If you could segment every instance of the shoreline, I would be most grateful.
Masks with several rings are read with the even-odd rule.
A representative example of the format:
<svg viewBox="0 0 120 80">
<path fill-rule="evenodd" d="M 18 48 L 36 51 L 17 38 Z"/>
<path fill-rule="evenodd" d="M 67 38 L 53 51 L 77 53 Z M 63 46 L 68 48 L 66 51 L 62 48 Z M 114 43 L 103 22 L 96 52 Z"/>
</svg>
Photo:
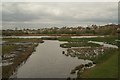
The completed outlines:
<svg viewBox="0 0 120 80">
<path fill-rule="evenodd" d="M 115 51 L 115 55 L 114 52 L 111 52 L 109 56 L 103 61 L 101 61 L 97 64 L 96 65 L 95 67 L 85 70 L 81 75 L 82 78 L 106 78 L 107 75 L 107 78 L 113 78 L 117 79 L 118 77 L 118 73 L 117 75 L 118 71 L 118 67 L 115 66 L 118 66 L 118 52 L 120 51 Z M 99 74 L 102 70 L 104 73 L 107 69 L 108 73 Z M 112 71 L 110 70 L 113 69 Z"/>
<path fill-rule="evenodd" d="M 8 52 L 8 51 L 2 55 L 2 58 L 3 56 L 2 61 L 4 61 L 6 62 L 4 63 L 9 65 L 2 65 L 2 75 L 3 79 L 9 79 L 17 70 L 21 64 L 26 62 L 26 61 L 33 53 L 36 49 L 36 47 L 40 44 L 38 43 L 42 43 L 45 41 L 41 40 L 37 40 L 36 38 L 36 41 L 34 39 L 28 40 L 29 39 L 25 40 L 21 39 L 23 40 L 19 41 L 13 43 L 12 44 L 10 40 L 7 40 L 10 42 L 3 44 L 4 47 L 11 46 L 16 46 L 18 47 Z M 13 64 L 9 64 L 11 61 L 12 63 Z M 14 41 L 17 39 L 12 39 Z M 13 55 L 15 56 L 10 56 Z M 35 42 L 33 42 L 34 40 Z M 24 42 L 25 41 L 27 42 Z M 11 60 L 12 58 L 12 61 Z"/>
</svg>

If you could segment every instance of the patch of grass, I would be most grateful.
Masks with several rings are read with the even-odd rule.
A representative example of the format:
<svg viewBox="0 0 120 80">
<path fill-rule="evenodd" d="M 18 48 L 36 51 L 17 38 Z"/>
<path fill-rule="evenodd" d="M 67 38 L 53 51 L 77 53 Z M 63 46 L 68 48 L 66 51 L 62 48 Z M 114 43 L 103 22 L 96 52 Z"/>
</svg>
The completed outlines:
<svg viewBox="0 0 120 80">
<path fill-rule="evenodd" d="M 97 62 L 96 67 L 89 69 L 82 74 L 82 77 L 89 78 L 117 78 L 118 76 L 118 52 L 120 52 L 115 49 L 111 49 L 113 48 L 109 49 L 110 50 L 105 51 L 103 55 L 97 56 L 99 57 L 93 60 L 96 64 Z M 61 44 L 61 46 L 64 46 L 65 44 L 65 47 L 75 47 L 86 46 L 90 45 L 91 46 L 97 46 L 93 44 L 87 44 L 88 41 L 93 41 L 104 42 L 110 44 L 118 45 L 118 44 L 115 40 L 119 39 L 118 38 L 117 36 L 106 36 L 104 37 L 88 38 L 72 38 L 62 37 L 57 39 L 60 41 L 67 41 L 70 43 Z M 78 44 L 73 42 L 83 42 L 82 44 Z"/>
<path fill-rule="evenodd" d="M 117 45 L 118 44 L 115 40 L 119 39 L 118 38 L 117 36 L 104 36 L 106 37 L 102 37 L 88 38 L 75 38 L 65 37 L 61 37 L 57 39 L 60 41 L 65 41 L 72 42 L 76 42 L 87 41 L 85 42 L 89 41 L 93 41 L 104 42 L 111 44 L 113 44 Z"/>
<path fill-rule="evenodd" d="M 10 54 L 10 52 L 15 51 L 13 50 L 17 49 L 18 46 L 16 45 L 6 45 L 2 46 L 2 54 Z"/>
<path fill-rule="evenodd" d="M 42 39 L 32 38 L 3 38 L 3 41 L 14 42 L 43 42 Z"/>
<path fill-rule="evenodd" d="M 91 43 L 90 43 L 83 41 L 85 42 L 72 42 L 61 44 L 60 43 L 60 47 L 66 48 L 75 47 L 87 47 L 85 46 L 89 47 L 87 46 L 94 47 L 98 47 L 102 45 Z"/>
<path fill-rule="evenodd" d="M 42 39 L 32 38 L 3 38 L 3 41 L 7 41 L 7 43 L 20 42 L 34 42 L 32 43 L 37 42 L 43 43 L 42 42 L 44 41 Z M 10 54 L 10 52 L 14 51 L 16 49 L 18 49 L 16 48 L 20 45 L 3 45 L 2 48 L 2 54 Z"/>
<path fill-rule="evenodd" d="M 99 64 L 102 63 L 108 59 L 110 59 L 108 58 L 112 56 L 114 52 L 116 52 L 117 49 L 116 49 L 111 48 L 106 50 L 105 49 L 104 54 L 99 55 L 94 61 L 93 59 L 94 62 Z"/>
<path fill-rule="evenodd" d="M 118 76 L 118 51 L 116 50 L 115 52 L 114 50 L 109 54 L 107 55 L 109 56 L 106 55 L 100 58 L 99 59 L 98 63 L 100 64 L 98 64 L 94 67 L 85 71 L 84 73 L 83 71 L 82 77 L 89 78 L 117 78 Z"/>
<path fill-rule="evenodd" d="M 2 66 L 2 77 L 5 78 L 9 78 L 12 74 L 13 76 L 14 70 L 15 72 L 18 66 L 19 68 L 19 65 L 23 62 L 27 60 L 32 53 L 33 51 L 34 53 L 35 47 L 38 45 L 32 44 L 31 46 L 27 48 L 25 52 L 21 52 L 21 54 L 19 56 L 14 58 L 13 64 L 6 66 Z"/>
<path fill-rule="evenodd" d="M 26 47 L 22 49 L 25 49 L 25 51 L 20 51 L 19 50 L 20 54 L 15 54 L 18 56 L 14 56 L 14 60 L 10 62 L 13 62 L 13 64 L 5 66 L 2 66 L 2 74 L 3 76 L 1 77 L 5 78 L 9 78 L 12 74 L 13 76 L 14 71 L 16 71 L 16 69 L 22 62 L 27 60 L 28 58 L 32 53 L 33 52 L 35 51 L 35 47 L 39 44 L 32 44 L 26 45 L 28 44 L 22 45 L 8 44 L 11 43 L 12 43 L 16 42 L 14 43 L 19 42 L 30 42 L 35 43 L 33 42 L 38 43 L 43 41 L 40 39 L 30 39 L 16 38 L 6 38 L 8 39 L 3 39 L 4 41 L 8 41 L 5 43 L 9 43 L 4 45 L 2 47 L 2 54 L 9 54 L 13 51 L 14 51 L 20 47 Z"/>
</svg>

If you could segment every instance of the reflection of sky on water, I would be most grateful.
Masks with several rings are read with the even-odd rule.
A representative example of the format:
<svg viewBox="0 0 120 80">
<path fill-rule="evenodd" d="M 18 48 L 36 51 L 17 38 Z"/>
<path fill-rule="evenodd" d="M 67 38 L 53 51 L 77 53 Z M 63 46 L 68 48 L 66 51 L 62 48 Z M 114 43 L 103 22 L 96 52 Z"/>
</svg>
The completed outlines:
<svg viewBox="0 0 120 80">
<path fill-rule="evenodd" d="M 60 43 L 62 43 L 58 41 L 46 40 L 45 41 L 43 44 L 39 44 L 37 48 L 36 47 L 36 52 L 34 52 L 23 66 L 18 69 L 18 72 L 17 77 L 20 78 L 29 78 L 27 77 L 32 78 L 66 78 L 72 76 L 70 77 L 74 77 L 77 75 L 70 75 L 70 73 L 71 69 L 72 69 L 77 66 L 81 64 L 84 64 L 89 62 L 89 60 L 84 60 L 76 58 L 68 57 L 67 57 L 61 53 L 63 52 L 61 51 L 67 50 L 65 49 L 60 47 Z"/>
</svg>

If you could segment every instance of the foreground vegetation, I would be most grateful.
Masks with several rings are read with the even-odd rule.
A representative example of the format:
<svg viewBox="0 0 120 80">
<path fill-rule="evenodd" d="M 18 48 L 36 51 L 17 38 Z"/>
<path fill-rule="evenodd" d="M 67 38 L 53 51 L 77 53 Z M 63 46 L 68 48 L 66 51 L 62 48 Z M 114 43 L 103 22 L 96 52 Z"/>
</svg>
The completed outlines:
<svg viewBox="0 0 120 80">
<path fill-rule="evenodd" d="M 115 50 L 117 51 L 112 50 L 114 51 L 109 50 L 112 52 L 109 52 L 109 54 L 103 56 L 97 60 L 98 64 L 94 67 L 85 71 L 84 73 L 83 71 L 82 77 L 87 78 L 118 78 L 118 57 L 119 51 Z"/>
<path fill-rule="evenodd" d="M 17 49 L 18 46 L 16 45 L 5 45 L 7 46 L 2 46 L 2 54 L 11 54 L 9 53 Z"/>
<path fill-rule="evenodd" d="M 98 55 L 96 58 L 91 58 L 93 59 L 88 58 L 86 59 L 92 60 L 96 65 L 95 67 L 88 69 L 87 69 L 84 71 L 83 71 L 82 75 L 81 73 L 77 73 L 77 77 L 80 78 L 118 78 L 118 54 L 120 51 L 120 50 L 111 48 L 109 48 L 105 50 L 103 54 Z M 119 42 L 115 41 L 118 40 L 118 36 L 106 36 L 104 37 L 88 38 L 76 38 L 62 37 L 58 39 L 61 41 L 68 41 L 68 43 L 64 43 L 59 46 L 67 48 L 76 47 L 84 47 L 88 46 L 95 47 L 102 47 L 99 45 L 86 43 L 89 41 L 94 41 L 103 42 L 108 44 L 112 44 L 118 46 L 119 46 Z M 79 58 L 78 54 L 77 54 L 73 52 L 73 54 L 76 54 L 74 55 L 73 56 L 73 57 L 78 56 Z M 80 55 L 80 59 L 85 59 L 87 58 L 83 56 L 82 58 Z M 78 49 L 78 51 L 76 48 L 77 53 L 79 50 L 83 50 L 82 49 Z M 75 70 L 74 68 L 72 72 L 72 73 L 76 73 L 74 72 Z M 89 49 L 88 52 L 85 53 L 91 52 L 90 51 Z M 74 50 L 76 49 L 71 49 Z"/>
<path fill-rule="evenodd" d="M 21 64 L 21 63 L 25 62 L 32 53 L 33 52 L 35 51 L 35 47 L 39 44 L 37 43 L 42 43 L 44 42 L 40 39 L 26 39 L 12 38 L 3 39 L 5 38 L 2 39 L 7 42 L 3 43 L 2 50 L 2 64 L 3 62 L 2 67 L 2 77 L 7 79 L 16 72 L 17 66 L 18 68 Z M 19 44 L 16 44 L 17 43 Z"/>
</svg>

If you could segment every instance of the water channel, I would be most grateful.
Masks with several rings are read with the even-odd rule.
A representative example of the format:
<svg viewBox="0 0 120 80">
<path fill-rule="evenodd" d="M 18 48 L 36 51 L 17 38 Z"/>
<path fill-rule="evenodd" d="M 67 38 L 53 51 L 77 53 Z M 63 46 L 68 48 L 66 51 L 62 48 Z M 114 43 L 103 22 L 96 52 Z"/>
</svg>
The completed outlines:
<svg viewBox="0 0 120 80">
<path fill-rule="evenodd" d="M 29 58 L 25 64 L 20 67 L 19 68 L 16 75 L 18 79 L 19 78 L 63 78 L 72 77 L 76 77 L 76 75 L 70 75 L 70 71 L 76 67 L 77 66 L 81 64 L 84 64 L 92 61 L 84 60 L 80 59 L 71 57 L 69 55 L 68 57 L 62 54 L 63 49 L 65 52 L 65 48 L 61 48 L 60 45 L 61 42 L 53 40 L 44 40 L 46 41 L 42 44 L 39 44 L 37 48 L 36 46 L 36 52 L 33 53 Z"/>
</svg>

